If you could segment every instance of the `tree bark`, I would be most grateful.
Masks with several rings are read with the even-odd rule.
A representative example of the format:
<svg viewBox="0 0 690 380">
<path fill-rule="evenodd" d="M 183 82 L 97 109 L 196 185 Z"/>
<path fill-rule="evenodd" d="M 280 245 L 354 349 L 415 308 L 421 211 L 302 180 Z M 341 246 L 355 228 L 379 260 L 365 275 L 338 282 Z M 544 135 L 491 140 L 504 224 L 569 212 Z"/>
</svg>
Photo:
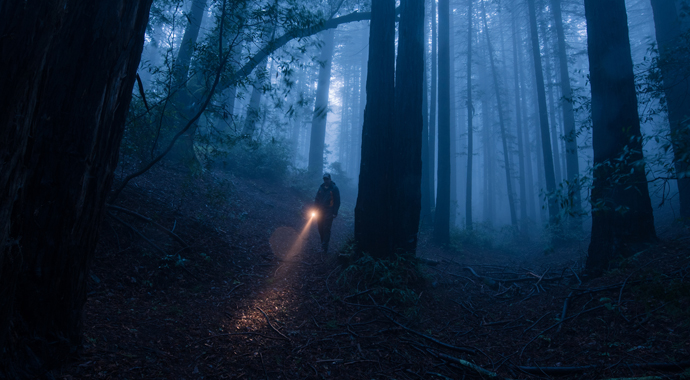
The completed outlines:
<svg viewBox="0 0 690 380">
<path fill-rule="evenodd" d="M 14 59 L 0 60 L 0 68 L 4 74 L 0 80 L 0 130 L 3 136 L 1 148 L 5 162 L 0 179 L 3 191 L 0 226 L 3 236 L 0 279 L 1 302 L 0 321 L 0 371 L 14 377 L 19 369 L 27 376 L 43 374 L 36 366 L 52 367 L 63 361 L 81 342 L 82 310 L 85 301 L 89 266 L 92 259 L 104 210 L 105 199 L 111 185 L 137 68 L 142 53 L 151 0 L 132 2 L 120 0 L 105 2 L 66 0 L 51 2 L 30 0 L 25 2 L 3 2 L 0 11 L 0 55 Z"/>
<path fill-rule="evenodd" d="M 591 191 L 592 205 L 592 232 L 586 267 L 588 271 L 596 275 L 607 269 L 610 260 L 618 256 L 627 256 L 634 252 L 631 246 L 656 240 L 653 214 L 646 180 L 639 120 L 625 4 L 624 0 L 585 0 L 585 10 L 587 22 L 588 49 L 592 95 L 593 149 L 594 180 Z"/>
<path fill-rule="evenodd" d="M 329 103 L 328 102 L 333 52 L 334 52 L 334 29 L 330 29 L 324 32 L 324 44 L 321 51 L 320 60 L 321 65 L 319 73 L 317 89 L 314 112 L 312 123 L 309 157 L 309 162 L 308 171 L 313 175 L 321 175 L 323 171 L 324 153 L 326 126 Z"/>
<path fill-rule="evenodd" d="M 450 237 L 450 145 L 450 85 L 449 80 L 450 72 L 449 15 L 450 11 L 449 0 L 439 0 L 438 10 L 439 16 L 439 90 L 438 139 L 438 179 L 434 231 L 434 238 L 438 244 L 448 244 Z"/>
<path fill-rule="evenodd" d="M 430 169 L 429 186 L 431 197 L 430 201 L 432 210 L 436 210 L 436 161 L 437 157 L 436 146 L 437 136 L 436 132 L 438 99 L 437 95 L 438 91 L 438 63 L 438 57 L 437 53 L 438 47 L 437 13 L 436 0 L 430 0 L 431 4 L 431 88 L 429 118 L 428 126 L 429 132 L 428 142 L 429 146 L 429 157 Z"/>
<path fill-rule="evenodd" d="M 468 156 L 467 161 L 466 202 L 466 230 L 473 230 L 472 201 L 473 160 L 473 118 L 475 112 L 472 97 L 472 46 L 473 34 L 472 25 L 473 13 L 472 6 L 473 0 L 468 0 L 468 9 L 467 13 L 468 17 L 467 62 L 467 120 L 468 124 L 467 131 L 468 140 L 467 151 Z"/>
<path fill-rule="evenodd" d="M 494 91 L 497 103 L 499 119 L 499 123 L 501 131 L 501 137 L 504 154 L 504 166 L 506 178 L 509 205 L 511 221 L 512 226 L 517 229 L 518 227 L 513 189 L 509 151 L 507 140 L 507 135 L 500 92 L 497 69 L 494 60 L 494 53 L 490 38 L 489 33 L 484 2 L 482 1 L 482 13 L 485 35 L 487 43 L 489 58 L 493 77 Z"/>
<path fill-rule="evenodd" d="M 390 138 L 393 134 L 395 54 L 394 48 L 395 32 L 395 0 L 379 0 L 372 3 L 369 45 L 368 73 L 366 85 L 367 99 L 364 115 L 358 195 L 355 208 L 355 230 L 356 252 L 385 257 L 389 252 L 391 211 L 388 206 L 389 190 L 394 180 L 393 175 L 390 171 Z"/>
<path fill-rule="evenodd" d="M 422 115 L 423 79 L 424 63 L 423 59 L 424 43 L 423 35 L 424 23 L 424 2 L 417 0 L 401 0 L 395 92 L 395 132 L 391 136 L 393 144 L 390 162 L 394 176 L 394 185 L 390 187 L 392 194 L 390 207 L 394 216 L 391 220 L 393 225 L 391 229 L 393 242 L 392 251 L 406 253 L 414 255 L 416 248 L 421 206 L 422 136 L 423 122 Z"/>
<path fill-rule="evenodd" d="M 571 186 L 570 201 L 574 214 L 579 214 L 582 210 L 580 189 L 578 185 L 579 169 L 579 164 L 577 140 L 573 107 L 573 98 L 568 67 L 567 52 L 562 18 L 561 5 L 561 0 L 551 0 L 551 2 L 555 24 L 558 43 L 558 53 L 561 84 L 561 104 L 563 116 L 565 141 L 566 172 L 567 178 Z"/>
<path fill-rule="evenodd" d="M 660 59 L 659 66 L 662 74 L 668 112 L 668 116 L 674 153 L 674 161 L 678 184 L 680 208 L 680 216 L 685 224 L 690 223 L 690 133 L 689 129 L 690 105 L 690 81 L 687 68 L 688 56 L 687 47 L 682 39 L 682 28 L 675 4 L 667 0 L 651 0 L 654 16 L 657 42 L 659 46 Z"/>
<path fill-rule="evenodd" d="M 169 134 L 170 139 L 192 118 L 196 111 L 191 106 L 194 102 L 193 88 L 195 83 L 199 83 L 200 78 L 190 78 L 190 63 L 194 52 L 206 6 L 208 0 L 193 0 L 187 16 L 188 21 L 173 68 L 173 91 L 171 95 L 174 108 L 174 115 L 169 122 Z M 180 166 L 194 170 L 200 166 L 194 150 L 194 137 L 196 133 L 196 127 L 192 127 L 179 138 L 166 160 Z"/>
<path fill-rule="evenodd" d="M 536 79 L 536 87 L 538 100 L 541 140 L 545 180 L 547 191 L 552 194 L 556 188 L 554 170 L 554 162 L 551 148 L 548 116 L 543 73 L 537 23 L 536 17 L 535 4 L 535 0 L 527 0 L 528 4 L 529 16 L 535 75 Z M 553 197 L 549 197 L 548 206 L 549 211 L 550 223 L 555 222 L 559 211 L 557 203 Z"/>
<path fill-rule="evenodd" d="M 519 182 L 520 198 L 520 218 L 522 222 L 522 230 L 523 234 L 527 234 L 526 222 L 528 217 L 527 208 L 527 201 L 528 195 L 526 189 L 526 166 L 523 129 L 522 120 L 522 108 L 521 104 L 522 92 L 520 85 L 520 73 L 517 37 L 516 15 L 514 11 L 511 20 L 513 51 L 514 85 L 516 120 L 516 127 L 518 147 Z"/>
<path fill-rule="evenodd" d="M 457 222 L 458 204 L 458 188 L 457 184 L 458 168 L 458 155 L 457 133 L 458 125 L 456 117 L 456 108 L 455 68 L 454 50 L 455 38 L 455 31 L 452 7 L 449 12 L 449 58 L 450 62 L 448 82 L 449 80 L 450 126 L 450 194 L 450 214 L 449 225 L 454 228 Z"/>
</svg>

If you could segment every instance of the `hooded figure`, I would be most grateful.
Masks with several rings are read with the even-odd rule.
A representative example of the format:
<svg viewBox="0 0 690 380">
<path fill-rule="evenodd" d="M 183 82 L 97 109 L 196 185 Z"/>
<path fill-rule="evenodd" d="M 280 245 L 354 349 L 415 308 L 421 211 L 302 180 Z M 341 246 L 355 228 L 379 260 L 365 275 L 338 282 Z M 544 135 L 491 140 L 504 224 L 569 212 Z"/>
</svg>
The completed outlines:
<svg viewBox="0 0 690 380">
<path fill-rule="evenodd" d="M 331 175 L 328 173 L 324 173 L 323 178 L 323 184 L 320 186 L 315 198 L 314 204 L 315 208 L 320 212 L 317 221 L 319 234 L 321 239 L 321 246 L 324 253 L 328 253 L 328 248 L 331 232 L 331 228 L 333 221 L 337 216 L 340 205 L 340 195 L 339 190 L 335 183 L 331 180 Z"/>
</svg>

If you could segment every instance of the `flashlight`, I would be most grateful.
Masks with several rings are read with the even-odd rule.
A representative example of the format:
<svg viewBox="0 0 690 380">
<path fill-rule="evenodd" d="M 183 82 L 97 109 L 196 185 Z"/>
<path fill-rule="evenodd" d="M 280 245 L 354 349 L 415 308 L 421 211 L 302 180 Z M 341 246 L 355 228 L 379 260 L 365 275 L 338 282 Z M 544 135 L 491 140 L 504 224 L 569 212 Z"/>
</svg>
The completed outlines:
<svg viewBox="0 0 690 380">
<path fill-rule="evenodd" d="M 314 212 L 312 212 L 311 216 L 314 217 L 316 216 L 316 213 Z"/>
</svg>

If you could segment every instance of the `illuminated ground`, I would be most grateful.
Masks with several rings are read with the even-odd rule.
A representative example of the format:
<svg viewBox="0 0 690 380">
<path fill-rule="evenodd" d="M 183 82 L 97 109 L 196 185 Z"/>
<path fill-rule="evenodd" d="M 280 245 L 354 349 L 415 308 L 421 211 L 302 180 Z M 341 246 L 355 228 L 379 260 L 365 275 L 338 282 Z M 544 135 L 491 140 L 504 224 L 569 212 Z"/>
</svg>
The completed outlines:
<svg viewBox="0 0 690 380">
<path fill-rule="evenodd" d="M 580 284 L 570 269 L 577 270 L 583 255 L 581 244 L 545 255 L 539 244 L 516 244 L 513 250 L 469 248 L 455 254 L 422 240 L 420 250 L 424 256 L 446 261 L 426 269 L 428 279 L 412 291 L 420 298 L 414 305 L 380 304 L 381 299 L 356 283 L 346 286 L 340 281 L 342 270 L 336 258 L 319 253 L 317 231 L 304 207 L 310 200 L 296 189 L 264 181 L 204 177 L 193 180 L 198 191 L 180 190 L 181 175 L 159 170 L 138 181 L 138 187 L 124 194 L 119 205 L 150 217 L 179 234 L 190 245 L 186 249 L 163 233 L 132 216 L 125 219 L 169 255 L 161 254 L 126 227 L 106 219 L 91 279 L 86 311 L 84 349 L 67 368 L 53 373 L 57 379 L 148 379 L 478 379 L 497 372 L 499 378 L 547 378 L 546 374 L 534 375 L 535 368 L 544 368 L 550 375 L 564 368 L 566 380 L 677 374 L 672 367 L 643 367 L 645 363 L 675 363 L 690 360 L 690 285 L 690 260 L 685 240 L 664 243 L 606 277 Z M 333 247 L 342 247 L 352 227 L 352 214 L 344 207 L 334 225 Z M 226 182 L 227 199 L 219 202 L 212 188 Z M 486 278 L 503 279 L 520 277 L 526 280 L 491 285 Z M 566 321 L 557 318 L 570 294 Z M 465 268 L 471 267 L 483 280 Z"/>
</svg>

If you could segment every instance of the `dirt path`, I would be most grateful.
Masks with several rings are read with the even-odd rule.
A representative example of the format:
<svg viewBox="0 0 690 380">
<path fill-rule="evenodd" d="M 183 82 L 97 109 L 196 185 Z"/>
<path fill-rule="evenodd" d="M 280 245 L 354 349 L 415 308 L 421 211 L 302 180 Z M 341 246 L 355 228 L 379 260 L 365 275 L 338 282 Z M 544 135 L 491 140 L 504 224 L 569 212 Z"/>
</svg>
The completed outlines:
<svg viewBox="0 0 690 380">
<path fill-rule="evenodd" d="M 575 274 L 583 252 L 577 244 L 545 255 L 538 245 L 524 244 L 511 251 L 493 251 L 467 247 L 458 253 L 442 250 L 422 239 L 419 253 L 441 263 L 422 267 L 426 277 L 418 286 L 405 289 L 414 292 L 416 303 L 400 304 L 363 286 L 368 280 L 341 282 L 343 270 L 335 254 L 324 257 L 318 250 L 317 230 L 303 216 L 303 206 L 309 201 L 298 190 L 229 177 L 230 201 L 213 206 L 204 194 L 182 194 L 164 184 L 176 181 L 172 173 L 163 173 L 125 196 L 120 206 L 136 210 L 172 227 L 191 245 L 187 249 L 134 217 L 126 220 L 169 254 L 163 255 L 123 225 L 107 219 L 94 267 L 86 310 L 84 349 L 70 366 L 53 373 L 56 378 L 149 379 L 385 379 L 487 378 L 531 378 L 565 374 L 565 378 L 588 379 L 678 373 L 671 363 L 690 361 L 690 288 L 687 277 L 690 261 L 684 241 L 668 242 L 640 254 L 606 277 L 588 281 Z M 345 207 L 334 224 L 333 246 L 344 246 L 351 230 L 353 217 Z M 215 178 L 196 179 L 209 185 Z M 565 319 L 560 316 L 568 299 Z M 647 363 L 670 363 L 666 367 Z"/>
</svg>

